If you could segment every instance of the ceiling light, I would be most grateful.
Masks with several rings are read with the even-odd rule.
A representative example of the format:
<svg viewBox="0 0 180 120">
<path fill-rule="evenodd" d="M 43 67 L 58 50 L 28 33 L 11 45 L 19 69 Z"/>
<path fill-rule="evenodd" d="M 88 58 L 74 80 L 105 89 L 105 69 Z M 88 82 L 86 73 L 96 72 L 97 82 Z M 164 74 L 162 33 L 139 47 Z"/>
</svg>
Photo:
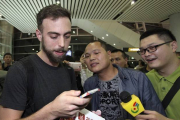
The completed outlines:
<svg viewBox="0 0 180 120">
<path fill-rule="evenodd" d="M 104 39 L 104 37 L 101 38 Z"/>
<path fill-rule="evenodd" d="M 132 0 L 131 3 L 131 5 L 136 4 L 134 3 L 138 0 Z"/>
<path fill-rule="evenodd" d="M 108 34 L 105 35 L 108 36 Z"/>
<path fill-rule="evenodd" d="M 91 33 L 93 32 L 92 30 Z"/>
<path fill-rule="evenodd" d="M 34 49 L 35 48 L 31 49 L 34 50 Z"/>
<path fill-rule="evenodd" d="M 113 45 L 115 46 L 117 44 L 114 43 Z"/>
<path fill-rule="evenodd" d="M 131 4 L 132 5 L 136 2 L 132 1 Z"/>
<path fill-rule="evenodd" d="M 128 48 L 128 52 L 135 52 L 139 51 L 139 48 Z"/>
<path fill-rule="evenodd" d="M 75 34 L 75 31 L 73 31 L 73 34 Z"/>
<path fill-rule="evenodd" d="M 60 1 L 58 0 L 55 2 L 58 4 L 60 4 Z"/>
</svg>

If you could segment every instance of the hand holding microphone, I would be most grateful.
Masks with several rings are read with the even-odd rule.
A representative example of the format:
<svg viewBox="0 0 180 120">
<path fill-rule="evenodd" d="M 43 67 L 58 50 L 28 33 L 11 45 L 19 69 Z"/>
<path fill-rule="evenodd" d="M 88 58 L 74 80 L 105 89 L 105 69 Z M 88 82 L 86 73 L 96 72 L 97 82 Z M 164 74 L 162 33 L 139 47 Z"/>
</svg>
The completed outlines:
<svg viewBox="0 0 180 120">
<path fill-rule="evenodd" d="M 121 103 L 122 107 L 130 114 L 134 117 L 143 112 L 144 110 L 144 108 L 141 102 L 138 97 L 134 95 L 130 95 L 127 91 L 124 91 L 120 93 L 120 98 L 122 102 Z"/>
<path fill-rule="evenodd" d="M 166 117 L 155 111 L 145 110 L 141 102 L 138 97 L 134 95 L 130 95 L 127 91 L 123 91 L 120 95 L 120 98 L 122 102 L 121 103 L 122 107 L 130 114 L 134 117 L 139 120 L 139 119 L 143 120 L 141 119 L 156 120 L 154 119 L 163 120 L 173 120 Z M 143 115 L 139 113 L 141 113 L 144 112 L 145 114 Z"/>
</svg>

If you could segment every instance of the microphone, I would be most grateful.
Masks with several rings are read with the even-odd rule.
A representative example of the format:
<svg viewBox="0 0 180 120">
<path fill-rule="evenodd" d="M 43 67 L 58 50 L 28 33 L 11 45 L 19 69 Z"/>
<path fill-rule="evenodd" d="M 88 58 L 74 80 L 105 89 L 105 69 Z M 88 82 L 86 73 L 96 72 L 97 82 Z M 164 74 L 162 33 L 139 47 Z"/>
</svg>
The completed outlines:
<svg viewBox="0 0 180 120">
<path fill-rule="evenodd" d="M 140 100 L 137 96 L 133 95 L 129 95 L 131 94 L 126 91 L 124 91 L 120 93 L 120 98 L 122 102 L 121 103 L 122 107 L 130 114 L 134 117 L 138 115 L 139 114 L 144 111 L 144 108 Z"/>
</svg>

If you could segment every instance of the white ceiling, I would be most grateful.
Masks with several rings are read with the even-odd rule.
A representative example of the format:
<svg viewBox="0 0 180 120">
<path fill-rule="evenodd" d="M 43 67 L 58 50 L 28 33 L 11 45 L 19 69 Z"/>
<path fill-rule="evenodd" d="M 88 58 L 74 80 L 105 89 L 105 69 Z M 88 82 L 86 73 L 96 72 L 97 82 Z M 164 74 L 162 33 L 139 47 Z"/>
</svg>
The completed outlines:
<svg viewBox="0 0 180 120">
<path fill-rule="evenodd" d="M 119 21 L 128 22 L 139 22 L 154 23 L 158 23 L 169 18 L 170 15 L 180 12 L 180 0 L 138 0 L 134 5 L 130 5 L 131 1 L 132 0 L 60 0 L 61 6 L 71 11 L 72 15 L 72 19 L 80 19 L 103 20 L 114 20 Z M 34 33 L 36 28 L 36 15 L 40 9 L 51 4 L 55 4 L 57 0 L 0 0 L 0 14 L 2 14 L 5 18 L 5 20 L 14 26 L 21 31 L 25 33 Z M 119 17 L 116 15 L 120 14 L 121 13 Z"/>
</svg>

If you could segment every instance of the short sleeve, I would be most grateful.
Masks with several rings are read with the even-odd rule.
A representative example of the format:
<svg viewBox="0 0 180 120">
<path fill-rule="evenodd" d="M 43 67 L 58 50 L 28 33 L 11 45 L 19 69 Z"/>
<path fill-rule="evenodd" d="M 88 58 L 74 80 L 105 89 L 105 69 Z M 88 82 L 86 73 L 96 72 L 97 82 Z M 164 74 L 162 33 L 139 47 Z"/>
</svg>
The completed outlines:
<svg viewBox="0 0 180 120">
<path fill-rule="evenodd" d="M 21 63 L 19 62 L 17 62 L 13 64 L 9 70 L 6 77 L 3 90 L 2 97 L 0 101 L 0 104 L 4 107 L 22 111 L 24 110 L 26 106 L 27 96 L 27 79 L 25 69 Z"/>
</svg>

